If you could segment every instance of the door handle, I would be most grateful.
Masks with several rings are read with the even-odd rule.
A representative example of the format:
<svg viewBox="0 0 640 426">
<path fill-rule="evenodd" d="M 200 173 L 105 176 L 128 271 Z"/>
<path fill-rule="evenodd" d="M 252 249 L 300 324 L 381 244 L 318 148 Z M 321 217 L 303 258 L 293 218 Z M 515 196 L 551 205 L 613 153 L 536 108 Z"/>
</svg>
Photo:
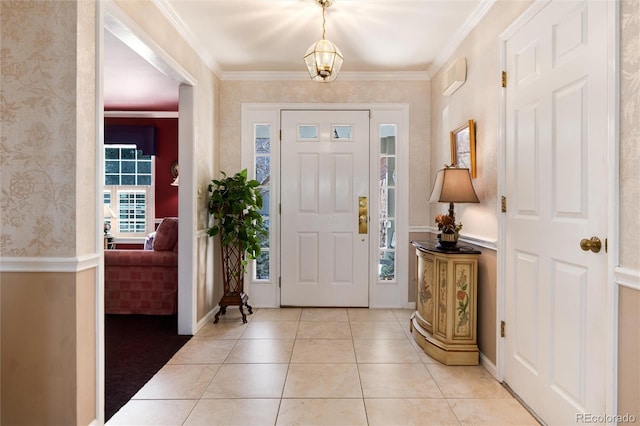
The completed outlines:
<svg viewBox="0 0 640 426">
<path fill-rule="evenodd" d="M 360 196 L 358 204 L 358 226 L 359 234 L 368 234 L 368 198 L 365 196 Z"/>
<path fill-rule="evenodd" d="M 597 253 L 601 250 L 601 245 L 602 247 L 601 241 L 598 237 L 594 236 L 589 239 L 582 239 L 580 242 L 580 246 L 583 251 L 587 251 L 591 250 L 592 252 Z"/>
</svg>

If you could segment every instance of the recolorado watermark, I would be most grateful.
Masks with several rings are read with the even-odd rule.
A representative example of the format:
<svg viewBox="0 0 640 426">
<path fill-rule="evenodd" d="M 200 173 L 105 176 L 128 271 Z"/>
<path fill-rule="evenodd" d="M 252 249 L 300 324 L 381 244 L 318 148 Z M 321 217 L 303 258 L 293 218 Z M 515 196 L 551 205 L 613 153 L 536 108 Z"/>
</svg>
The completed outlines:
<svg viewBox="0 0 640 426">
<path fill-rule="evenodd" d="M 636 423 L 637 419 L 635 415 L 631 414 L 611 415 L 602 414 L 600 415 L 589 413 L 576 413 L 576 422 L 586 424 L 617 424 L 632 423 Z"/>
</svg>

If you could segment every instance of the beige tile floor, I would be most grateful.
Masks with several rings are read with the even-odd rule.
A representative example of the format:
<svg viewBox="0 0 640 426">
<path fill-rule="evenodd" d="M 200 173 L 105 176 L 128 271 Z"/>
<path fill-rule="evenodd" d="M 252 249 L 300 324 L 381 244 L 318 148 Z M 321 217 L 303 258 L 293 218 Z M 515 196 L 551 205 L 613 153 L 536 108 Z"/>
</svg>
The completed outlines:
<svg viewBox="0 0 640 426">
<path fill-rule="evenodd" d="M 207 324 L 106 424 L 111 425 L 468 425 L 537 425 L 535 419 L 482 367 L 445 366 L 427 356 L 413 341 L 409 333 L 410 310 L 384 310 L 325 308 L 288 308 L 284 309 L 255 309 L 247 324 L 242 324 L 238 310 L 231 308 L 218 324 Z"/>
</svg>

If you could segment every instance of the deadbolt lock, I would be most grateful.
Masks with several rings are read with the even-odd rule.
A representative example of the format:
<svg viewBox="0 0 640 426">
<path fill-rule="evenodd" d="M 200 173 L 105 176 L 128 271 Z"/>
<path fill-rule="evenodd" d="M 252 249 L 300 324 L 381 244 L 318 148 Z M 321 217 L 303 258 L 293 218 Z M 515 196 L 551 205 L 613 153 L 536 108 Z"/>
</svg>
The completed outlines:
<svg viewBox="0 0 640 426">
<path fill-rule="evenodd" d="M 601 241 L 598 237 L 595 236 L 590 239 L 582 239 L 580 242 L 580 246 L 583 251 L 589 251 L 589 250 L 595 253 L 598 253 L 601 249 L 602 246 Z"/>
</svg>

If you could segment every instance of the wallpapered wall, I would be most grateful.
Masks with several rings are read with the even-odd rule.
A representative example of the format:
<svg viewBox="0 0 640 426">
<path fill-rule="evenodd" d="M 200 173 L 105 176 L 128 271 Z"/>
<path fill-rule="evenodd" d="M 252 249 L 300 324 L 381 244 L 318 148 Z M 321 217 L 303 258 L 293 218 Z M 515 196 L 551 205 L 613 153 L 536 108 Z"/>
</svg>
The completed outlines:
<svg viewBox="0 0 640 426">
<path fill-rule="evenodd" d="M 95 122 L 94 25 L 95 12 L 79 13 L 79 10 L 95 9 L 95 4 L 88 2 L 17 2 L 0 3 L 2 9 L 0 62 L 2 79 L 0 103 L 0 118 L 2 126 L 0 158 L 1 175 L 0 190 L 0 256 L 64 257 L 95 251 L 95 234 L 86 231 L 95 229 L 95 208 L 90 201 L 95 195 L 95 169 L 76 165 L 95 164 Z M 78 28 L 78 32 L 59 32 L 64 27 Z M 84 32 L 89 36 L 75 38 Z"/>
<path fill-rule="evenodd" d="M 636 0 L 622 0 L 621 5 L 621 33 L 620 42 L 621 46 L 620 103 L 620 225 L 621 232 L 620 239 L 620 262 L 622 266 L 634 269 L 640 269 L 640 239 L 637 232 L 640 228 L 640 80 L 640 3 Z M 625 232 L 625 230 L 635 230 L 635 232 Z"/>
<path fill-rule="evenodd" d="M 636 0 L 622 0 L 620 4 L 621 27 L 620 44 L 620 202 L 620 266 L 637 271 L 640 267 L 640 239 L 637 234 L 640 227 L 640 152 L 640 3 Z M 640 290 L 620 286 L 619 299 L 619 317 L 618 330 L 619 336 L 618 413 L 628 413 L 640 418 L 640 365 L 638 361 L 640 346 Z"/>
</svg>

